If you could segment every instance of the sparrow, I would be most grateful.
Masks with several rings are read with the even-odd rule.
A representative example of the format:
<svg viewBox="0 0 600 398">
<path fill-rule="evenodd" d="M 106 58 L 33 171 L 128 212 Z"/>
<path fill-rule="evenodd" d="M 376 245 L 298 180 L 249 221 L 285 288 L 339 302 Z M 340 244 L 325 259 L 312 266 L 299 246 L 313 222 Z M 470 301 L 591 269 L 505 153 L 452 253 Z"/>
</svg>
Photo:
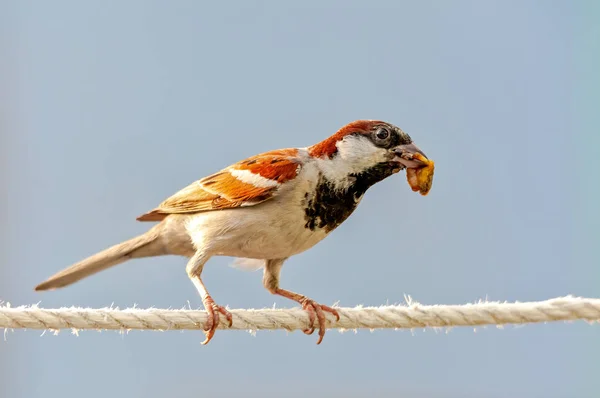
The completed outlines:
<svg viewBox="0 0 600 398">
<path fill-rule="evenodd" d="M 207 313 L 204 345 L 211 341 L 219 324 L 221 315 L 232 325 L 232 314 L 213 300 L 202 279 L 203 267 L 212 256 L 227 256 L 250 260 L 263 269 L 263 285 L 270 293 L 288 298 L 298 303 L 307 311 L 310 325 L 303 333 L 312 334 L 315 330 L 315 319 L 319 329 L 318 345 L 324 338 L 326 327 L 326 313 L 332 314 L 339 322 L 339 314 L 335 309 L 319 303 L 305 296 L 280 287 L 280 274 L 285 260 L 313 247 L 343 223 L 355 210 L 366 192 L 371 186 L 404 169 L 420 169 L 428 158 L 413 142 L 409 135 L 393 124 L 375 120 L 357 120 L 342 127 L 330 137 L 309 147 L 273 150 L 247 158 L 192 183 L 165 200 L 154 209 L 138 217 L 137 221 L 158 223 L 143 234 L 108 248 L 66 268 L 35 287 L 36 291 L 52 290 L 70 285 L 86 277 L 131 259 L 167 255 L 188 257 L 186 272 L 199 294 Z"/>
</svg>

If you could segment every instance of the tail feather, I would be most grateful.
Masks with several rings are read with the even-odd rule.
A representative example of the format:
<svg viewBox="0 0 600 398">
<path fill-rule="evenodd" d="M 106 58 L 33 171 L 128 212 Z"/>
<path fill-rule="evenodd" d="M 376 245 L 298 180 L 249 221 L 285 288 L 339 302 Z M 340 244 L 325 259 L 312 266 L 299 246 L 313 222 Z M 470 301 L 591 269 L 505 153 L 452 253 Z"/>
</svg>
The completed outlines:
<svg viewBox="0 0 600 398">
<path fill-rule="evenodd" d="M 59 272 L 52 276 L 47 280 L 35 287 L 36 291 L 52 290 L 70 285 L 84 278 L 121 263 L 133 258 L 147 257 L 160 255 L 164 254 L 159 241 L 160 230 L 158 225 L 146 232 L 146 233 L 121 243 L 115 245 L 89 257 Z"/>
</svg>

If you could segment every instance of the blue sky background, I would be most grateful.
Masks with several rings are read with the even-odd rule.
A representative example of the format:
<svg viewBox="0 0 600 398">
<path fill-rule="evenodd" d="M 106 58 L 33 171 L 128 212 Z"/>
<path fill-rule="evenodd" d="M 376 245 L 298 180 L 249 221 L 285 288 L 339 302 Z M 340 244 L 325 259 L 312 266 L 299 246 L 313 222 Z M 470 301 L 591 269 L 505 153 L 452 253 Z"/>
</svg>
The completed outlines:
<svg viewBox="0 0 600 398">
<path fill-rule="evenodd" d="M 48 308 L 63 306 L 177 307 L 202 305 L 184 270 L 185 259 L 168 257 L 132 261 L 60 291 L 38 294 L 32 288 L 52 273 L 99 250 L 144 231 L 149 225 L 134 222 L 136 217 L 192 181 L 250 155 L 270 149 L 311 145 L 350 121 L 362 118 L 387 120 L 403 128 L 437 164 L 433 189 L 427 198 L 411 192 L 402 174 L 372 187 L 354 215 L 320 245 L 287 261 L 281 285 L 325 303 L 349 306 L 402 302 L 404 293 L 425 304 L 460 304 L 479 300 L 541 300 L 564 295 L 599 297 L 599 132 L 600 7 L 592 1 L 373 1 L 235 2 L 223 3 L 136 1 L 77 2 L 5 1 L 0 3 L 0 300 L 17 305 L 37 303 Z M 0 397 L 89 397 L 305 396 L 356 397 L 374 393 L 382 397 L 597 397 L 600 327 L 578 322 L 503 328 L 455 329 L 448 333 L 425 331 L 328 332 L 322 345 L 315 346 L 315 336 L 282 332 L 219 332 L 209 346 L 200 346 L 203 334 L 191 332 L 82 333 L 78 338 L 66 331 L 56 336 L 17 329 L 0 342 Z M 205 280 L 216 301 L 233 308 L 290 307 L 292 302 L 272 297 L 262 287 L 259 274 L 231 269 L 229 258 L 213 258 L 205 269 Z"/>
</svg>

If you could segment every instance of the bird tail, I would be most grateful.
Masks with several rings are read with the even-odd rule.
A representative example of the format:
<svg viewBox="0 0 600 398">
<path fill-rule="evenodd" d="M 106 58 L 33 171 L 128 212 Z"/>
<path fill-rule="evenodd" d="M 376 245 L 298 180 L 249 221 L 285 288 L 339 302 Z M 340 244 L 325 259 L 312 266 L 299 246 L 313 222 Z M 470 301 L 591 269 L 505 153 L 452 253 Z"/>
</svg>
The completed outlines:
<svg viewBox="0 0 600 398">
<path fill-rule="evenodd" d="M 158 224 L 147 232 L 141 235 L 108 248 L 81 261 L 59 272 L 52 276 L 47 280 L 35 287 L 36 291 L 52 290 L 70 285 L 84 278 L 134 258 L 157 256 L 167 254 L 162 245 L 159 238 L 162 225 Z"/>
</svg>

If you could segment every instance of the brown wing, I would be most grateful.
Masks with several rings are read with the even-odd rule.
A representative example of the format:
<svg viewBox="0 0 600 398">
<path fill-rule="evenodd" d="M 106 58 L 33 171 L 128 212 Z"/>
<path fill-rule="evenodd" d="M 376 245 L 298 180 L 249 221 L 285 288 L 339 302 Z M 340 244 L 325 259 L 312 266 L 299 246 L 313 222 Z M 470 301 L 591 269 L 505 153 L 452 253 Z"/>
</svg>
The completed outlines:
<svg viewBox="0 0 600 398">
<path fill-rule="evenodd" d="M 170 214 L 181 214 L 215 210 L 236 208 L 244 206 L 252 206 L 270 199 L 277 194 L 283 183 L 296 177 L 301 167 L 301 163 L 297 156 L 298 152 L 296 149 L 285 149 L 264 153 L 239 162 L 214 174 L 194 182 L 176 193 L 164 201 L 155 209 L 137 218 L 138 221 L 160 221 Z"/>
</svg>

